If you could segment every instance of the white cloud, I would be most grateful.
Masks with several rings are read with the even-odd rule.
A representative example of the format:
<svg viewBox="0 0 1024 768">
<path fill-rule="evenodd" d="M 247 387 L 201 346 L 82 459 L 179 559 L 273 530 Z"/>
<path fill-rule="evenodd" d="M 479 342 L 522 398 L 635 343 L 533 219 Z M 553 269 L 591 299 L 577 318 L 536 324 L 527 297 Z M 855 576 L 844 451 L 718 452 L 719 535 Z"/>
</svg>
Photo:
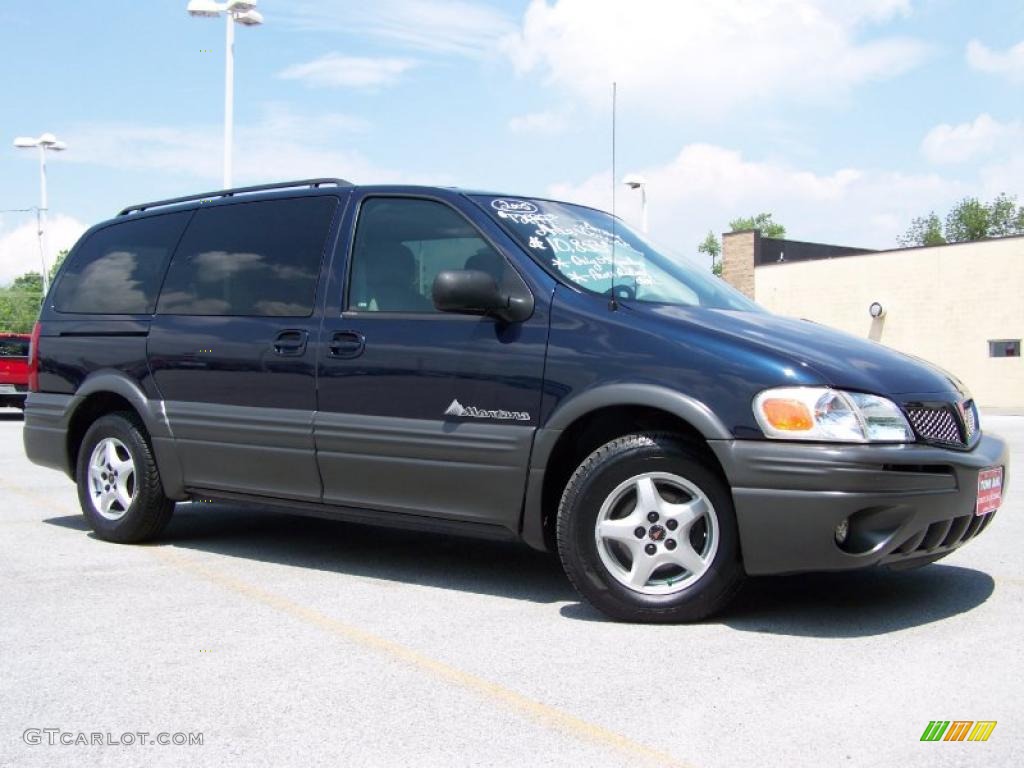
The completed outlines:
<svg viewBox="0 0 1024 768">
<path fill-rule="evenodd" d="M 365 183 L 385 183 L 403 181 L 431 181 L 451 183 L 447 177 L 420 179 L 376 165 L 358 151 L 339 149 L 339 135 L 364 131 L 368 127 L 365 121 L 342 114 L 319 114 L 313 117 L 292 112 L 278 105 L 270 105 L 261 119 L 255 123 L 237 125 L 235 133 L 235 184 L 254 183 L 311 177 L 334 176 Z M 77 150 L 61 158 L 64 162 L 89 164 L 130 171 L 155 171 L 167 175 L 205 179 L 212 188 L 220 178 L 222 157 L 222 129 L 220 123 L 184 125 L 179 127 L 121 122 L 93 122 L 72 126 L 65 139 Z"/>
<path fill-rule="evenodd" d="M 298 80 L 309 86 L 375 89 L 395 85 L 404 73 L 417 65 L 412 59 L 388 58 L 350 57 L 335 53 L 331 53 L 305 63 L 289 66 L 278 74 L 279 79 Z"/>
<path fill-rule="evenodd" d="M 709 229 L 721 233 L 732 218 L 767 211 L 787 227 L 787 235 L 793 239 L 878 248 L 892 247 L 913 218 L 933 209 L 944 210 L 967 192 L 961 184 L 933 174 L 914 175 L 866 169 L 843 168 L 821 174 L 776 161 L 751 160 L 732 150 L 709 144 L 689 144 L 665 165 L 632 169 L 646 177 L 652 236 L 686 254 L 694 254 L 696 245 Z M 611 207 L 611 176 L 606 170 L 578 184 L 556 184 L 548 190 L 552 197 L 585 203 L 606 209 Z M 619 184 L 616 191 L 618 213 L 633 224 L 639 220 L 639 196 Z"/>
<path fill-rule="evenodd" d="M 508 126 L 509 130 L 514 133 L 549 135 L 557 135 L 565 132 L 569 126 L 569 117 L 565 112 L 541 111 L 512 117 L 509 121 Z"/>
<path fill-rule="evenodd" d="M 836 3 L 829 0 L 719 0 L 699 3 L 674 0 L 555 0 L 531 0 L 519 31 L 503 40 L 502 46 L 520 73 L 538 73 L 551 83 L 600 105 L 607 104 L 612 80 L 619 82 L 620 98 L 627 102 L 652 104 L 658 110 L 686 111 L 692 115 L 716 113 L 744 104 L 780 100 L 830 100 L 867 81 L 890 78 L 919 64 L 927 51 L 920 41 L 895 37 L 861 40 L 864 27 L 910 11 L 908 0 L 873 0 L 863 3 Z"/>
<path fill-rule="evenodd" d="M 429 53 L 481 57 L 489 55 L 502 37 L 512 31 L 514 25 L 508 16 L 494 8 L 467 0 L 377 0 L 373 2 L 345 3 L 312 2 L 308 1 L 293 2 L 282 14 L 285 20 L 302 30 L 338 33 L 361 37 L 370 37 Z"/>
<path fill-rule="evenodd" d="M 912 10 L 910 0 L 859 0 L 855 3 L 834 3 L 830 11 L 837 18 L 849 23 L 855 23 L 865 20 L 875 22 L 884 22 L 895 16 L 909 16 Z"/>
<path fill-rule="evenodd" d="M 942 124 L 931 129 L 922 142 L 921 148 L 925 156 L 934 163 L 964 164 L 967 171 L 972 171 L 977 175 L 968 194 L 989 200 L 999 194 L 1006 193 L 1024 199 L 1024 120 L 999 121 L 983 113 L 972 121 L 956 125 Z"/>
<path fill-rule="evenodd" d="M 0 224 L 0 285 L 5 285 L 18 276 L 30 271 L 41 271 L 40 247 L 34 214 L 24 214 L 25 220 L 8 228 L 9 213 Z M 54 254 L 61 250 L 69 249 L 86 229 L 82 222 L 63 214 L 49 217 L 47 231 L 50 253 Z M 48 268 L 52 266 L 52 256 L 48 256 L 47 263 Z"/>
<path fill-rule="evenodd" d="M 1004 51 L 993 50 L 977 40 L 971 40 L 968 44 L 966 50 L 966 57 L 968 64 L 972 69 L 982 72 L 1004 76 L 1013 81 L 1024 82 L 1024 40 Z"/>
<path fill-rule="evenodd" d="M 956 125 L 942 124 L 931 129 L 922 141 L 921 150 L 931 163 L 942 164 L 962 163 L 981 157 L 989 156 L 998 150 L 1004 150 L 1008 153 L 1017 147 L 1024 145 L 1024 124 L 1020 121 L 1001 122 L 986 114 L 981 114 L 974 121 Z"/>
</svg>

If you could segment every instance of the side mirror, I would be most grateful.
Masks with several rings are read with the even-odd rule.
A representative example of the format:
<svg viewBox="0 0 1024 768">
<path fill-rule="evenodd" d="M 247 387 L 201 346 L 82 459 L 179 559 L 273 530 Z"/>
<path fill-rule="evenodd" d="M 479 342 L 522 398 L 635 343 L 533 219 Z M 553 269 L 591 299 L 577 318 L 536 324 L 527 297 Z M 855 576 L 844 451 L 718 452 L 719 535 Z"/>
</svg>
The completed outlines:
<svg viewBox="0 0 1024 768">
<path fill-rule="evenodd" d="M 533 306 L 532 294 L 528 299 L 511 295 L 503 291 L 489 273 L 478 270 L 449 270 L 440 272 L 433 281 L 432 294 L 435 307 L 442 312 L 491 315 L 505 322 L 518 322 L 526 319 L 532 314 Z"/>
</svg>

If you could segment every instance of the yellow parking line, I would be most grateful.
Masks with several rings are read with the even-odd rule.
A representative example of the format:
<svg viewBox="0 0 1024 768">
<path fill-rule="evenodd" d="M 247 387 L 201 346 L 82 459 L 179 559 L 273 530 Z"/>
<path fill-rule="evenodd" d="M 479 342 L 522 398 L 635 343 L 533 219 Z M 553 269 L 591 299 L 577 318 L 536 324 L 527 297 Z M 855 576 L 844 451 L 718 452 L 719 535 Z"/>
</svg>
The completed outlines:
<svg viewBox="0 0 1024 768">
<path fill-rule="evenodd" d="M 523 695 L 503 686 L 431 658 L 408 647 L 332 618 L 315 610 L 203 565 L 164 546 L 146 546 L 145 550 L 172 566 L 203 578 L 217 585 L 271 607 L 341 638 L 400 660 L 437 678 L 469 690 L 531 717 L 545 726 L 574 736 L 584 741 L 614 749 L 634 759 L 640 759 L 651 764 L 676 768 L 692 768 L 673 756 L 632 740 L 620 734 Z M 51 505 L 41 494 L 0 481 L 0 488 L 14 492 L 45 508 Z"/>
<path fill-rule="evenodd" d="M 469 690 L 531 717 L 546 726 L 572 735 L 585 741 L 615 749 L 634 759 L 638 758 L 656 765 L 686 768 L 677 758 L 634 741 L 620 734 L 576 717 L 559 709 L 527 697 L 501 685 L 461 670 L 400 644 L 338 620 L 281 596 L 265 591 L 259 587 L 208 567 L 163 546 L 148 548 L 152 553 L 170 565 L 201 577 L 222 587 L 280 611 L 338 637 L 404 662 L 439 679 Z"/>
</svg>

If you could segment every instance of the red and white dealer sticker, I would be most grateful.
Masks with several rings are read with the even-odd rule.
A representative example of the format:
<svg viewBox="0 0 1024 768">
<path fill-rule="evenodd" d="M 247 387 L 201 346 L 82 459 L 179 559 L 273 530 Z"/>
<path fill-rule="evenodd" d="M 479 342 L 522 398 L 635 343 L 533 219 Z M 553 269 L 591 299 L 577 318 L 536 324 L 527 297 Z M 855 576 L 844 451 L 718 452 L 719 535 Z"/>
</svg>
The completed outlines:
<svg viewBox="0 0 1024 768">
<path fill-rule="evenodd" d="M 1003 474 L 1003 467 L 980 470 L 978 477 L 978 488 L 976 510 L 976 515 L 981 516 L 998 509 L 1001 502 Z"/>
</svg>

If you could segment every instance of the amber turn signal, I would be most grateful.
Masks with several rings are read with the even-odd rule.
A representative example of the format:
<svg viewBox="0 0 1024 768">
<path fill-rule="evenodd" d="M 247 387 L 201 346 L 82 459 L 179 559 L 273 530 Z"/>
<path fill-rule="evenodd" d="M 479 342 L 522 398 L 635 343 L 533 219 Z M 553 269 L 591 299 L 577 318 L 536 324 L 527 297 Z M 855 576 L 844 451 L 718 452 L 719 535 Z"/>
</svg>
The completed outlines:
<svg viewBox="0 0 1024 768">
<path fill-rule="evenodd" d="M 792 431 L 806 431 L 812 429 L 814 424 L 811 412 L 805 403 L 792 399 L 766 399 L 761 405 L 762 411 L 766 419 L 771 426 L 779 430 Z"/>
</svg>

